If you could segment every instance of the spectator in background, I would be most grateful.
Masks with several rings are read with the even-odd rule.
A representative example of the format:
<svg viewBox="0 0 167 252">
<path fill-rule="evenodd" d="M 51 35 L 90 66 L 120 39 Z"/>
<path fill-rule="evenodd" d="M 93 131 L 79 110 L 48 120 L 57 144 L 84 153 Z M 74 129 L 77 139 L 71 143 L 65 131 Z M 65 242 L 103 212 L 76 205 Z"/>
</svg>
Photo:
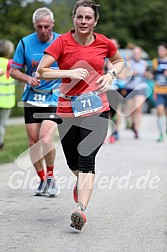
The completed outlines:
<svg viewBox="0 0 167 252">
<path fill-rule="evenodd" d="M 146 86 L 147 88 L 145 77 L 146 79 L 148 66 L 146 61 L 142 58 L 142 48 L 141 48 L 137 46 L 133 48 L 132 53 L 132 58 L 128 60 L 133 71 L 133 75 L 129 82 L 125 84 L 127 93 L 126 110 L 127 114 L 131 119 L 132 126 L 131 127 L 134 133 L 134 136 L 136 139 L 139 138 L 139 131 L 142 115 L 142 110 L 143 102 L 145 101 L 146 93 Z"/>
<path fill-rule="evenodd" d="M 159 136 L 157 140 L 157 142 L 161 142 L 164 141 L 165 134 L 164 131 L 164 125 L 163 118 L 166 113 L 167 116 L 167 45 L 166 43 L 162 43 L 158 45 L 158 57 L 154 59 L 153 60 L 153 71 L 155 82 L 155 88 L 154 88 L 156 104 L 157 116 L 157 124 L 159 132 Z M 166 125 L 166 134 L 167 132 L 167 123 Z"/>
<path fill-rule="evenodd" d="M 116 92 L 118 92 L 119 87 L 118 83 L 119 81 L 117 77 L 117 80 L 114 80 L 111 85 L 109 89 L 106 93 L 107 94 L 107 98 L 109 102 L 110 103 L 112 102 L 113 106 L 110 104 L 110 106 L 109 117 L 115 124 L 115 129 L 113 126 L 113 122 L 112 124 L 109 120 L 109 128 L 110 134 L 108 138 L 108 135 L 105 141 L 106 143 L 109 139 L 109 143 L 113 143 L 117 140 L 119 139 L 118 127 L 119 125 L 119 115 L 117 112 L 119 103 L 119 99 L 117 99 Z M 104 69 L 105 73 L 112 69 L 112 65 L 108 58 L 105 59 Z M 113 37 L 114 38 L 110 38 L 117 48 L 118 49 L 120 48 L 120 44 L 119 44 L 117 39 Z"/>
<path fill-rule="evenodd" d="M 54 136 L 57 124 L 45 115 L 50 113 L 55 114 L 59 92 L 59 87 L 62 80 L 53 80 L 49 81 L 43 80 L 40 81 L 33 77 L 35 73 L 40 60 L 44 54 L 44 50 L 60 35 L 53 31 L 54 23 L 54 17 L 50 9 L 44 7 L 36 10 L 33 14 L 32 20 L 36 32 L 29 35 L 20 40 L 16 49 L 13 59 L 11 72 L 11 76 L 21 82 L 26 83 L 22 98 L 24 105 L 24 113 L 26 129 L 30 148 L 29 152 L 31 160 L 40 179 L 40 184 L 33 194 L 36 196 L 40 196 L 45 195 L 51 197 L 59 194 L 60 192 L 56 184 L 54 177 L 54 163 L 55 157 Z M 56 61 L 52 66 L 55 70 L 57 67 Z M 39 118 L 34 116 L 35 113 L 40 114 Z M 26 67 L 26 73 L 21 72 Z"/>
<path fill-rule="evenodd" d="M 7 121 L 10 116 L 11 111 L 12 109 L 15 105 L 15 85 L 14 78 L 13 80 L 11 76 L 10 78 L 10 70 L 12 61 L 10 58 L 12 55 L 14 51 L 14 45 L 10 40 L 4 39 L 0 41 L 0 152 L 4 147 L 4 143 L 6 128 Z"/>
<path fill-rule="evenodd" d="M 119 140 L 120 134 L 119 136 L 119 131 L 121 116 L 122 105 L 123 101 L 122 97 L 124 96 L 125 85 L 126 81 L 126 73 L 128 69 L 126 67 L 126 59 L 124 55 L 122 55 L 123 58 L 125 63 L 125 67 L 123 71 L 119 74 L 118 75 L 117 79 L 112 82 L 112 84 L 107 92 L 107 96 L 110 106 L 109 117 L 115 124 L 115 128 L 114 128 L 112 123 L 109 120 L 109 124 L 110 136 L 106 138 L 105 142 L 109 141 L 109 143 L 113 143 L 117 140 Z M 110 61 L 107 59 L 106 58 L 104 68 L 105 72 L 106 72 L 111 69 L 112 69 L 112 65 Z M 120 45 L 118 41 L 115 37 L 111 38 L 110 38 L 117 48 L 119 51 Z M 121 95 L 121 97 L 117 94 L 120 93 Z"/>
</svg>

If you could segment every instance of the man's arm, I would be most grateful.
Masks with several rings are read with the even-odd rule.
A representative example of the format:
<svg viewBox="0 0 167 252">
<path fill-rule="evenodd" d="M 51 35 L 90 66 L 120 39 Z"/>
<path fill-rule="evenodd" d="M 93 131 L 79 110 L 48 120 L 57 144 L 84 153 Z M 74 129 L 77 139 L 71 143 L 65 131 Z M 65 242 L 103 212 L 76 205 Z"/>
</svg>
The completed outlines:
<svg viewBox="0 0 167 252">
<path fill-rule="evenodd" d="M 10 71 L 10 76 L 15 79 L 21 82 L 27 83 L 33 87 L 38 86 L 40 84 L 40 80 L 35 78 L 35 77 L 30 76 L 24 73 L 22 73 L 20 69 L 14 68 L 12 67 Z"/>
</svg>

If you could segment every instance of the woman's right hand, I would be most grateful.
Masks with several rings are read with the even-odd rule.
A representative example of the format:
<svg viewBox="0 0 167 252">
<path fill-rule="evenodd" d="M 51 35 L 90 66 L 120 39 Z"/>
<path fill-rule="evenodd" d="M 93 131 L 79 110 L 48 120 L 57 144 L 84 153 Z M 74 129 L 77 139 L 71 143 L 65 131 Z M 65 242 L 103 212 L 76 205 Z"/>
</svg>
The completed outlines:
<svg viewBox="0 0 167 252">
<path fill-rule="evenodd" d="M 75 68 L 77 69 L 68 70 L 68 76 L 70 79 L 74 79 L 85 80 L 86 78 L 89 74 L 88 70 L 83 68 Z"/>
</svg>

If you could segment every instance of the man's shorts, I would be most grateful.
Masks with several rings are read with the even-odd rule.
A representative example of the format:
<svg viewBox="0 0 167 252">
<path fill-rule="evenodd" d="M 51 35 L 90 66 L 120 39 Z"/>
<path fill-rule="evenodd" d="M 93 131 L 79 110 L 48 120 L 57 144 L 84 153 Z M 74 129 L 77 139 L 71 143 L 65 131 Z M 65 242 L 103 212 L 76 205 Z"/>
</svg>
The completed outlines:
<svg viewBox="0 0 167 252">
<path fill-rule="evenodd" d="M 156 106 L 160 105 L 164 105 L 166 109 L 167 107 L 167 94 L 157 94 L 156 100 L 155 103 L 156 101 Z"/>
<path fill-rule="evenodd" d="M 128 99 L 132 99 L 137 96 L 142 95 L 142 96 L 146 96 L 146 92 L 145 89 L 126 89 L 126 94 L 123 96 L 126 97 Z"/>
<path fill-rule="evenodd" d="M 62 119 L 57 115 L 56 114 L 56 107 L 51 106 L 47 107 L 41 107 L 33 106 L 29 104 L 27 105 L 29 106 L 24 106 L 24 114 L 25 124 L 36 123 L 42 123 L 42 121 L 46 120 L 50 120 L 56 122 L 57 124 L 61 124 L 62 123 Z"/>
</svg>

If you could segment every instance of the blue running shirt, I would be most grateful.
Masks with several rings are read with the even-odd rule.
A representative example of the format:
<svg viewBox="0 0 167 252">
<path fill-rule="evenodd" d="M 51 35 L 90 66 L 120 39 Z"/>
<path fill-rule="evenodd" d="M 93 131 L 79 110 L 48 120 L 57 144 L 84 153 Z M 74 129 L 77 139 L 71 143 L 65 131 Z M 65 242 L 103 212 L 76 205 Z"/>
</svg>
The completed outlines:
<svg viewBox="0 0 167 252">
<path fill-rule="evenodd" d="M 26 74 L 31 76 L 35 73 L 39 63 L 44 54 L 44 50 L 60 35 L 54 32 L 53 33 L 53 40 L 49 42 L 45 42 L 45 43 L 39 41 L 38 37 L 36 32 L 34 33 L 29 35 L 20 40 L 17 47 L 13 57 L 12 67 L 15 68 L 20 69 L 25 68 L 26 72 Z M 61 79 L 57 79 L 55 80 L 49 80 L 51 81 L 41 80 L 41 81 L 39 86 L 35 87 L 35 89 L 44 90 L 51 90 L 55 91 L 55 96 L 59 96 L 59 92 L 60 91 L 56 92 L 59 88 L 61 83 Z M 22 99 L 25 101 L 24 98 L 27 94 L 26 94 L 29 90 L 31 86 L 27 83 L 25 87 Z M 58 68 L 58 64 L 55 62 L 51 67 L 51 68 L 56 69 Z"/>
</svg>

